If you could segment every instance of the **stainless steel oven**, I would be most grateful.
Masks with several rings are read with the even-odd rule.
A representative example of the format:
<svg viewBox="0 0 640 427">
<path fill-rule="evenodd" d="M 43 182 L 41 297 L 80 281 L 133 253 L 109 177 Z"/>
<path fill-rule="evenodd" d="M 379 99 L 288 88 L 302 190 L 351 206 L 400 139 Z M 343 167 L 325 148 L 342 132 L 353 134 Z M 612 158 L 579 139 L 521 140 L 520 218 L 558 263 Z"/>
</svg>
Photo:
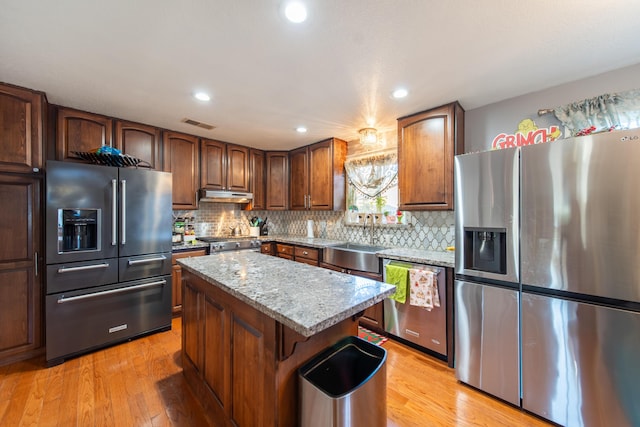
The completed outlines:
<svg viewBox="0 0 640 427">
<path fill-rule="evenodd" d="M 241 250 L 250 250 L 259 252 L 261 247 L 261 241 L 257 239 L 242 237 L 233 238 L 217 237 L 197 237 L 198 240 L 209 243 L 209 254 L 228 251 Z"/>
</svg>

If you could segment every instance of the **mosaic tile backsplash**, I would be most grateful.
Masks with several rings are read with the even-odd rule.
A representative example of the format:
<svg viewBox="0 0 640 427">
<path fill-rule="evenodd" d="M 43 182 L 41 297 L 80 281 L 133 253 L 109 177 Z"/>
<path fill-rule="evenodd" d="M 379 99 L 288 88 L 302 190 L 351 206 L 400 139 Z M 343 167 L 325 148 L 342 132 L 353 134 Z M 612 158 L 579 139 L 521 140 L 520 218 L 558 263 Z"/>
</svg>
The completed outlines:
<svg viewBox="0 0 640 427">
<path fill-rule="evenodd" d="M 195 231 L 197 236 L 230 236 L 231 227 L 240 226 L 243 235 L 249 235 L 249 219 L 255 216 L 263 219 L 268 218 L 267 222 L 269 234 L 274 235 L 283 234 L 299 236 L 307 236 L 307 220 L 314 220 L 314 237 L 348 241 L 356 243 L 369 244 L 373 243 L 381 246 L 401 247 L 437 251 L 444 251 L 455 243 L 454 226 L 454 211 L 411 211 L 406 225 L 375 225 L 372 242 L 371 226 L 345 224 L 344 218 L 345 212 L 274 211 L 242 211 L 237 204 L 201 203 L 199 210 L 173 210 L 174 217 L 192 217 Z"/>
</svg>

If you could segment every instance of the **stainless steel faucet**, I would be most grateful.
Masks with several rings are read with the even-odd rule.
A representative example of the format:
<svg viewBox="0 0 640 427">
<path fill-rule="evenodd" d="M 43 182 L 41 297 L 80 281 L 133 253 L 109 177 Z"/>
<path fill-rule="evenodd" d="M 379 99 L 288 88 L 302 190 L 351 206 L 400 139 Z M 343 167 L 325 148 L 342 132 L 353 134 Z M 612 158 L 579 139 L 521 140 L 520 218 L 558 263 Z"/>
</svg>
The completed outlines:
<svg viewBox="0 0 640 427">
<path fill-rule="evenodd" d="M 370 236 L 370 242 L 372 245 L 375 244 L 376 240 L 375 231 L 375 216 L 372 214 L 366 214 L 363 225 L 363 235 L 366 235 L 366 231 L 367 221 L 369 220 L 371 221 Z"/>
</svg>

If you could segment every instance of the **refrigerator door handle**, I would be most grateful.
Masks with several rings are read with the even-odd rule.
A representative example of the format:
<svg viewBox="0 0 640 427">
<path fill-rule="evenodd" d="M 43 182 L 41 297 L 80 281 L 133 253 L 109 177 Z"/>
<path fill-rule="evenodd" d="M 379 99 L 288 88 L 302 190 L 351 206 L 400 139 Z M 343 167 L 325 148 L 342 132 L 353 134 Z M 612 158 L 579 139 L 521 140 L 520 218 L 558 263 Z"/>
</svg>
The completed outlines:
<svg viewBox="0 0 640 427">
<path fill-rule="evenodd" d="M 120 293 L 135 290 L 158 286 L 163 286 L 168 283 L 164 280 L 154 282 L 115 289 L 99 292 L 70 297 L 66 297 L 65 298 L 63 294 L 57 301 L 58 304 L 61 304 L 69 302 L 74 301 L 98 297 L 106 295 Z"/>
<path fill-rule="evenodd" d="M 112 183 L 112 238 L 111 245 L 114 246 L 117 244 L 117 180 L 113 178 Z"/>
<path fill-rule="evenodd" d="M 134 265 L 148 263 L 160 261 L 163 261 L 167 259 L 164 255 L 159 257 L 149 258 L 145 259 L 135 260 L 130 260 L 128 261 L 128 265 Z"/>
<path fill-rule="evenodd" d="M 61 274 L 66 273 L 82 271 L 96 269 L 108 268 L 110 264 L 106 263 L 102 263 L 100 264 L 88 265 L 76 267 L 62 267 L 57 269 L 57 273 Z"/>
<path fill-rule="evenodd" d="M 122 192 L 122 205 L 121 216 L 122 214 L 121 227 L 122 233 L 121 240 L 121 244 L 124 245 L 126 244 L 126 180 L 121 180 Z"/>
</svg>

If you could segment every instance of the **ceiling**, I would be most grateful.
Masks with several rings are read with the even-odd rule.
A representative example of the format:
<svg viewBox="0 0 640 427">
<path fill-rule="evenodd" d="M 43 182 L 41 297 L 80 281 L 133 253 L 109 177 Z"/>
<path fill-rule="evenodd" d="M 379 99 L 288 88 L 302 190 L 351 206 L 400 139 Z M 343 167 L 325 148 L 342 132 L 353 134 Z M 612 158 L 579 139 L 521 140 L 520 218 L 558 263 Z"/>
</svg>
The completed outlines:
<svg viewBox="0 0 640 427">
<path fill-rule="evenodd" d="M 640 62 L 640 2 L 636 0 L 546 0 L 526 1 L 500 0 L 306 0 L 308 20 L 296 25 L 283 18 L 281 0 L 114 0 L 103 2 L 80 0 L 35 1 L 0 0 L 0 81 L 46 92 L 48 102 L 206 137 L 264 149 L 286 150 L 331 137 L 353 140 L 371 117 L 379 130 L 389 132 L 396 128 L 396 118 L 458 100 L 467 111 L 495 102 Z M 396 101 L 389 94 L 400 85 L 410 91 L 408 97 Z M 209 131 L 181 122 L 186 118 L 213 125 L 217 128 Z M 210 102 L 196 101 L 191 95 L 200 89 L 210 93 Z M 300 124 L 308 128 L 306 135 L 294 132 Z"/>
</svg>

